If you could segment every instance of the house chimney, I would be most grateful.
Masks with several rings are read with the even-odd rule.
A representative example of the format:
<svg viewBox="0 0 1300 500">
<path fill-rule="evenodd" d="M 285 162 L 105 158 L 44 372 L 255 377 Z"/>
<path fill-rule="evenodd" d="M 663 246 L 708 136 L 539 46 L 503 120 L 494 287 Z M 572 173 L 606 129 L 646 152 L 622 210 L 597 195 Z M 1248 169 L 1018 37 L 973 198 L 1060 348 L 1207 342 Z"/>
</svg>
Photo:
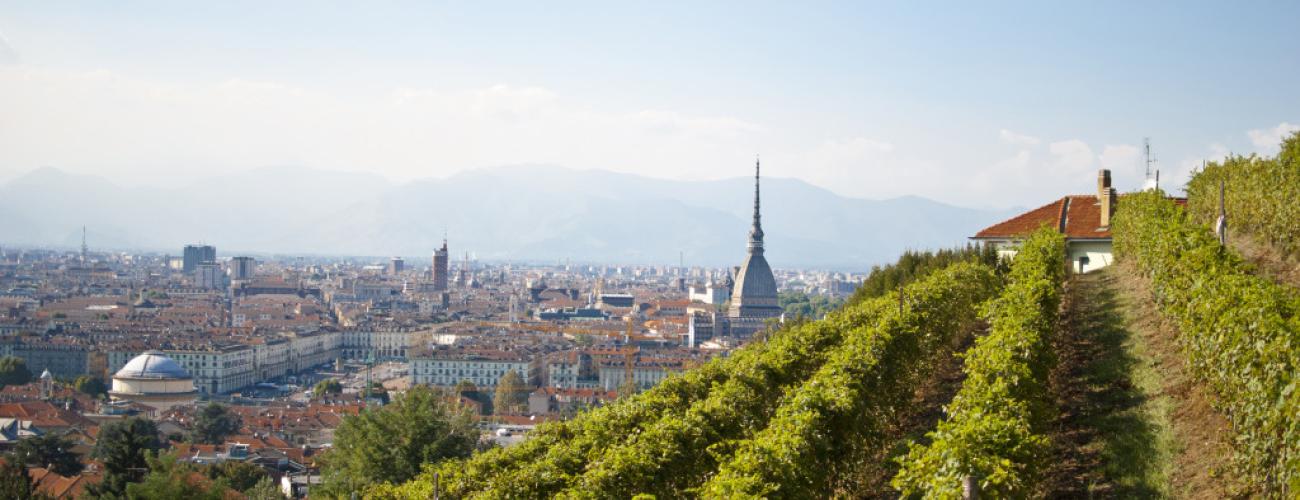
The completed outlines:
<svg viewBox="0 0 1300 500">
<path fill-rule="evenodd" d="M 1100 207 L 1099 227 L 1107 229 L 1110 225 L 1110 220 L 1113 216 L 1117 198 L 1116 190 L 1111 185 L 1111 172 L 1107 169 L 1100 169 L 1098 175 L 1097 201 Z"/>
<path fill-rule="evenodd" d="M 1097 195 L 1099 201 L 1106 196 L 1106 192 L 1111 186 L 1111 172 L 1107 169 L 1100 169 L 1098 175 L 1098 182 Z"/>
<path fill-rule="evenodd" d="M 1106 187 L 1098 200 L 1100 207 L 1099 227 L 1108 228 L 1115 211 L 1117 200 L 1117 193 L 1114 187 Z"/>
</svg>

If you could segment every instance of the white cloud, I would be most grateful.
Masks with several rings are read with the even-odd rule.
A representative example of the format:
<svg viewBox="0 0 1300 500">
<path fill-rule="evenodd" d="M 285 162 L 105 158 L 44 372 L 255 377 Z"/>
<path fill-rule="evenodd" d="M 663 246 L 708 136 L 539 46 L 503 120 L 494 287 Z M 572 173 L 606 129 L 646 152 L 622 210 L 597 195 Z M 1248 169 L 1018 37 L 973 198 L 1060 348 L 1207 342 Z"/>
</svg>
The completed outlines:
<svg viewBox="0 0 1300 500">
<path fill-rule="evenodd" d="M 1006 129 L 1000 129 L 999 136 L 1002 141 L 1009 144 L 1023 146 L 1032 146 L 1037 145 L 1041 142 L 1039 138 L 1014 132 Z"/>
<path fill-rule="evenodd" d="M 1099 157 L 1101 168 L 1109 169 L 1117 172 L 1145 172 L 1145 166 L 1141 165 L 1141 153 L 1138 147 L 1131 145 L 1122 145 L 1106 145 Z"/>
<path fill-rule="evenodd" d="M 1284 122 L 1270 129 L 1256 129 L 1247 131 L 1247 135 L 1258 152 L 1265 155 L 1272 155 L 1277 153 L 1280 149 L 1280 144 L 1284 138 L 1288 137 L 1293 133 L 1300 130 L 1300 125 Z"/>
<path fill-rule="evenodd" d="M 160 175 L 177 178 L 211 175 L 215 170 L 289 164 L 344 170 L 366 169 L 396 179 L 449 175 L 465 168 L 511 164 L 546 163 L 582 168 L 603 168 L 668 177 L 724 177 L 743 173 L 746 158 L 768 141 L 766 128 L 735 116 L 701 115 L 667 109 L 602 110 L 542 87 L 501 85 L 465 89 L 401 88 L 375 93 L 336 93 L 272 82 L 237 79 L 216 83 L 176 83 L 139 79 L 112 72 L 73 72 L 21 66 L 0 66 L 0 158 L 0 169 L 21 172 L 44 164 L 136 182 Z M 734 169 L 709 170 L 720 165 L 735 165 Z"/>
<path fill-rule="evenodd" d="M 1072 139 L 1051 143 L 1048 147 L 1049 152 L 1054 158 L 1053 167 L 1063 174 L 1070 174 L 1090 170 L 1094 167 L 1094 152 L 1083 140 Z"/>
</svg>

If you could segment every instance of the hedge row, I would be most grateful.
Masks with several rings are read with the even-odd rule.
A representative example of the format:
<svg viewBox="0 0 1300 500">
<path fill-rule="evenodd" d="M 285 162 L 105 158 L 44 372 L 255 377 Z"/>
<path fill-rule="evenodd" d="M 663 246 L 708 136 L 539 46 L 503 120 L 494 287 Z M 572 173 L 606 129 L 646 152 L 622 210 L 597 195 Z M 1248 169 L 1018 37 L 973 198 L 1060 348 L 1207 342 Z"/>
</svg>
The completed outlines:
<svg viewBox="0 0 1300 500">
<path fill-rule="evenodd" d="M 1210 163 L 1201 171 L 1194 175 L 1187 185 L 1188 209 L 1199 222 L 1211 224 L 1218 218 L 1220 182 L 1224 184 L 1225 202 L 1229 225 L 1233 230 L 1248 233 L 1290 255 L 1300 257 L 1300 190 L 1300 131 L 1283 140 L 1279 155 L 1271 157 L 1251 156 L 1231 156 L 1217 162 Z"/>
<path fill-rule="evenodd" d="M 1192 371 L 1216 393 L 1219 407 L 1228 418 L 1236 435 L 1235 451 L 1238 474 L 1267 495 L 1290 497 L 1300 493 L 1300 391 L 1296 391 L 1300 356 L 1300 300 L 1295 291 L 1253 274 L 1250 266 L 1221 246 L 1207 228 L 1189 220 L 1185 211 L 1156 191 L 1124 196 L 1115 222 L 1114 235 L 1117 258 L 1131 261 L 1151 279 L 1154 297 L 1162 312 L 1179 323 L 1180 341 Z"/>
<path fill-rule="evenodd" d="M 821 321 L 805 323 L 782 329 L 767 341 L 757 343 L 677 377 L 673 377 L 641 394 L 582 414 L 570 422 L 540 426 L 525 442 L 511 448 L 488 451 L 466 460 L 445 462 L 429 469 L 419 477 L 403 485 L 383 485 L 370 490 L 369 496 L 384 498 L 427 498 L 434 492 L 434 473 L 438 473 L 438 492 L 445 498 L 480 497 L 548 497 L 560 493 L 578 496 L 586 491 L 597 496 L 614 496 L 637 491 L 680 491 L 681 481 L 666 489 L 658 483 L 666 471 L 659 467 L 670 465 L 674 474 L 681 470 L 676 460 L 664 461 L 628 452 L 643 449 L 657 437 L 679 436 L 687 444 L 691 438 L 673 434 L 677 431 L 693 432 L 674 423 L 685 421 L 709 423 L 701 432 L 718 438 L 747 433 L 762 426 L 786 388 L 799 383 L 811 375 L 850 334 L 877 322 L 882 310 L 897 310 L 897 300 L 892 296 L 851 305 Z M 934 274 L 912 287 L 917 297 L 934 295 L 927 290 L 946 286 L 944 297 L 933 297 L 935 309 L 963 294 L 990 293 L 975 290 L 993 289 L 996 279 L 989 268 L 974 264 L 962 264 Z M 708 452 L 714 439 L 695 440 L 701 447 L 682 452 L 694 460 L 712 461 Z M 665 448 L 655 453 L 670 454 L 673 450 Z M 581 484 L 581 489 L 563 491 Z"/>
<path fill-rule="evenodd" d="M 928 498 L 961 498 L 964 477 L 971 476 L 979 483 L 981 494 L 994 498 L 1027 496 L 1034 489 L 1050 445 L 1043 431 L 1051 416 L 1051 401 L 1047 392 L 1048 372 L 1055 361 L 1051 348 L 1057 322 L 1061 289 L 1065 274 L 1063 236 L 1047 226 L 1034 233 L 1023 242 L 1012 263 L 1007 286 L 988 309 L 991 331 L 964 354 L 965 381 L 946 410 L 947 416 L 928 437 L 930 445 L 911 443 L 906 455 L 898 459 L 901 467 L 892 484 L 906 496 L 921 494 Z"/>
<path fill-rule="evenodd" d="M 834 470 L 859 450 L 883 447 L 898 411 L 911 402 L 919 375 L 927 373 L 927 362 L 957 333 L 977 321 L 979 306 L 997 292 L 998 281 L 988 267 L 980 265 L 960 264 L 907 288 L 906 308 L 883 307 L 874 321 L 853 329 L 846 341 L 817 372 L 784 397 L 771 420 L 762 430 L 719 451 L 735 450 L 696 493 L 709 497 L 767 497 L 806 498 L 831 496 Z"/>
<path fill-rule="evenodd" d="M 934 343 L 946 340 L 954 331 L 977 319 L 977 305 L 995 293 L 997 280 L 989 268 L 974 264 L 957 264 L 904 288 L 907 299 L 901 318 L 897 296 L 888 296 L 862 302 L 809 327 L 834 332 L 845 340 L 845 345 L 831 352 L 824 351 L 806 362 L 796 349 L 773 352 L 763 370 L 742 371 L 683 414 L 668 415 L 620 447 L 612 448 L 583 475 L 566 496 L 588 498 L 628 497 L 644 492 L 673 498 L 700 485 L 714 473 L 720 461 L 728 462 L 733 443 L 769 426 L 769 420 L 788 412 L 790 397 L 798 398 L 813 389 L 826 390 L 830 370 L 836 382 L 852 382 L 855 375 L 881 375 L 880 370 L 893 370 L 887 382 L 897 387 L 907 387 L 908 373 L 921 367 L 921 357 L 934 351 Z M 877 372 L 851 371 L 862 359 L 863 345 L 877 346 L 889 355 L 888 363 L 872 365 Z M 872 394 L 876 402 L 883 402 L 885 394 Z M 781 397 L 792 390 L 794 396 Z"/>
</svg>

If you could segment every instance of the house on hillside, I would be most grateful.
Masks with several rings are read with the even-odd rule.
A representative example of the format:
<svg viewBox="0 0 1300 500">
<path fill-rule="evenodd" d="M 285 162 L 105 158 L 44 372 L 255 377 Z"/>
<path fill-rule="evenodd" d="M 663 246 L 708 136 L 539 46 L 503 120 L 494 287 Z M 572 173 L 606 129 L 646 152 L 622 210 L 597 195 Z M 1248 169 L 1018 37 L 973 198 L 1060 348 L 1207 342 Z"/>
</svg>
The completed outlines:
<svg viewBox="0 0 1300 500">
<path fill-rule="evenodd" d="M 1112 242 L 1110 224 L 1117 208 L 1118 194 L 1111 184 L 1111 174 L 1109 170 L 1099 170 L 1096 194 L 1082 195 L 1068 195 L 1035 209 L 981 230 L 970 239 L 986 244 L 991 244 L 998 248 L 1000 255 L 1007 257 L 1014 256 L 1018 241 L 1041 226 L 1048 225 L 1064 235 L 1066 240 L 1066 255 L 1073 273 L 1084 273 L 1103 268 L 1113 263 Z M 1186 202 L 1182 199 L 1177 199 L 1181 204 Z"/>
</svg>

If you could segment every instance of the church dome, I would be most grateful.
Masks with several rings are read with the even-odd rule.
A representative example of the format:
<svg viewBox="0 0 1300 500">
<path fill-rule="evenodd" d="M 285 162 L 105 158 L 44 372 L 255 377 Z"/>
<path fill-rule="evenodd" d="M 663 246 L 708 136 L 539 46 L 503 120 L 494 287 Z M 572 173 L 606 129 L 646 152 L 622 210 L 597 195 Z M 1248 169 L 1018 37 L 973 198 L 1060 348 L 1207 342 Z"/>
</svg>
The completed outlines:
<svg viewBox="0 0 1300 500">
<path fill-rule="evenodd" d="M 735 294 L 738 300 L 749 302 L 759 302 L 753 299 L 776 299 L 778 295 L 777 287 L 773 273 L 765 258 L 761 255 L 750 255 L 746 259 L 738 275 L 735 286 Z"/>
<path fill-rule="evenodd" d="M 148 351 L 134 358 L 115 374 L 114 378 L 143 379 L 190 379 L 191 375 L 172 359 L 157 351 Z"/>
</svg>

